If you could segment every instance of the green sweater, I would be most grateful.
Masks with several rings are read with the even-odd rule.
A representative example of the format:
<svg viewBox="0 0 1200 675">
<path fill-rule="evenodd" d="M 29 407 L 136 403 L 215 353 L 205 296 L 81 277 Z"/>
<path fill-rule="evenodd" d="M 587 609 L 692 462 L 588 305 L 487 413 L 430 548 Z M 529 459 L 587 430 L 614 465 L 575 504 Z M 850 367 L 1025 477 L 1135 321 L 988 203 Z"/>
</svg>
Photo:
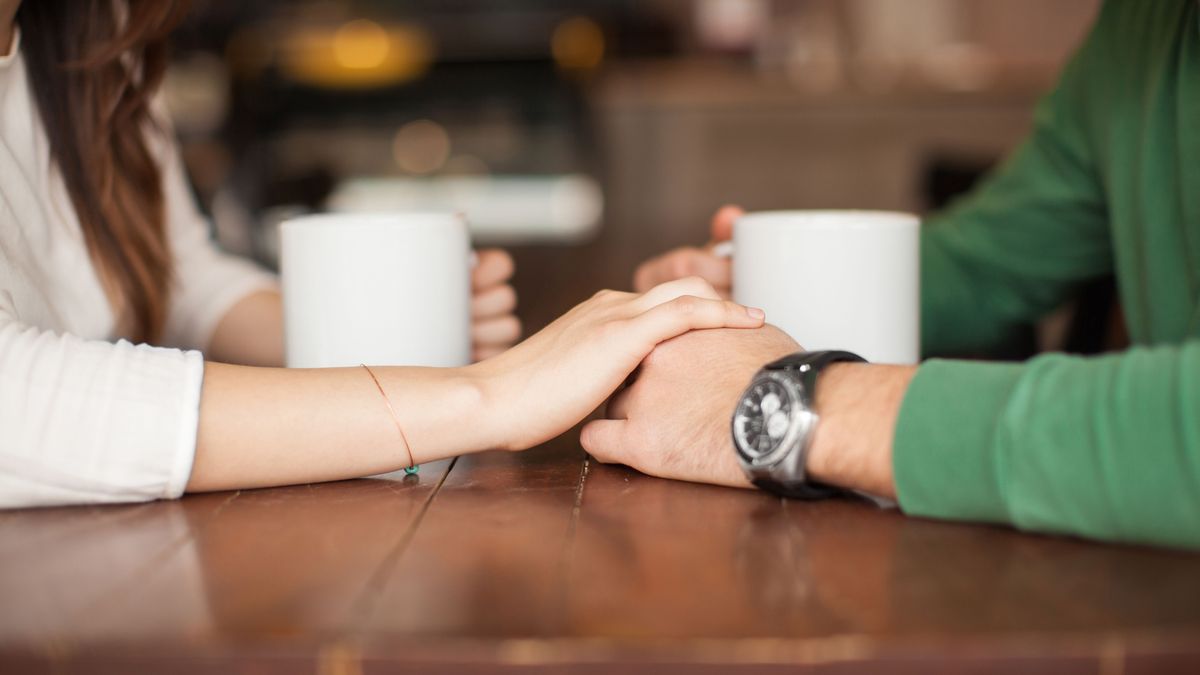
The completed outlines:
<svg viewBox="0 0 1200 675">
<path fill-rule="evenodd" d="M 1106 539 L 1200 548 L 1200 7 L 1195 0 L 1108 0 L 1085 44 L 1066 68 L 1055 91 L 1039 105 L 1033 135 L 977 191 L 931 222 L 922 235 L 922 331 L 925 350 L 959 354 L 988 347 L 1015 325 L 1036 319 L 1061 303 L 1079 282 L 1115 271 L 1129 332 L 1135 346 L 1124 353 L 1087 358 L 1048 353 L 1021 365 L 932 359 L 921 365 L 903 401 L 894 441 L 894 469 L 900 505 L 909 514 L 1011 523 L 1016 527 Z"/>
</svg>

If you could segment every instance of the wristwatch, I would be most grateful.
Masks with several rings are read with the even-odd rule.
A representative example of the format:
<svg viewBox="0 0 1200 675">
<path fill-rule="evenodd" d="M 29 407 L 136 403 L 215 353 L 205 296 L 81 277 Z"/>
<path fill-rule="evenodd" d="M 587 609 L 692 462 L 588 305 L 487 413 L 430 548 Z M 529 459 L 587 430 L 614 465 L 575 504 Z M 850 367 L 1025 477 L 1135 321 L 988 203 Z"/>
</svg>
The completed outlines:
<svg viewBox="0 0 1200 675">
<path fill-rule="evenodd" d="M 845 351 L 816 351 L 793 354 L 766 365 L 757 373 L 743 394 L 734 412 L 731 427 L 733 441 L 741 466 L 754 486 L 782 496 L 803 499 L 820 499 L 840 494 L 839 489 L 808 480 L 805 464 L 818 421 L 814 406 L 815 387 L 820 372 L 828 365 L 839 362 L 866 362 L 861 356 Z"/>
</svg>

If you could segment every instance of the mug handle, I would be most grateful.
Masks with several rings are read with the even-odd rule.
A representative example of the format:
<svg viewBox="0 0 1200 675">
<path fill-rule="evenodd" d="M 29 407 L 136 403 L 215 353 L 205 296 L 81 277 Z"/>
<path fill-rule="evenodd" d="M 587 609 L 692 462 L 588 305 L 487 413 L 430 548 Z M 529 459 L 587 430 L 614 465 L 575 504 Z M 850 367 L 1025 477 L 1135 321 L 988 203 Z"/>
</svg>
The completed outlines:
<svg viewBox="0 0 1200 675">
<path fill-rule="evenodd" d="M 710 249 L 710 253 L 715 256 L 721 258 L 732 258 L 734 254 L 734 243 L 731 241 L 723 241 L 715 245 Z"/>
</svg>

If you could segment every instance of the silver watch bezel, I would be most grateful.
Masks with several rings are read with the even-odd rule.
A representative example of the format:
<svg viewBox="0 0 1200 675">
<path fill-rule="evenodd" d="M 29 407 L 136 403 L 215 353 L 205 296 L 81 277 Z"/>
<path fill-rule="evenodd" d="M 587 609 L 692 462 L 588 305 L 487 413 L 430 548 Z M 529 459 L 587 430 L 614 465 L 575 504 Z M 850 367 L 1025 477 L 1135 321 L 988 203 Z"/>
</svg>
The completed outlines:
<svg viewBox="0 0 1200 675">
<path fill-rule="evenodd" d="M 744 391 L 738 402 L 731 420 L 731 434 L 738 457 L 743 467 L 748 473 L 759 474 L 763 471 L 778 467 L 799 452 L 801 443 L 806 442 L 817 422 L 817 416 L 809 406 L 803 384 L 799 378 L 799 374 L 783 370 L 765 370 L 758 373 Z M 758 457 L 751 456 L 744 447 L 736 428 L 737 412 L 756 386 L 765 381 L 774 381 L 786 390 L 796 404 L 792 406 L 788 429 L 779 445 L 769 453 Z"/>
</svg>

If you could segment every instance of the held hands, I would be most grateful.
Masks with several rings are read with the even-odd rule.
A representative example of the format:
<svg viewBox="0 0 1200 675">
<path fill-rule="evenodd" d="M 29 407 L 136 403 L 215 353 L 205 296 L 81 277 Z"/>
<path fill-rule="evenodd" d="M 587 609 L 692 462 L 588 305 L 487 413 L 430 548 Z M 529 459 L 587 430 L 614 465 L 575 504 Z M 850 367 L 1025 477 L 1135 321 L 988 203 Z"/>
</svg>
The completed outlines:
<svg viewBox="0 0 1200 675">
<path fill-rule="evenodd" d="M 660 285 L 643 294 L 601 291 L 517 346 L 486 361 L 470 366 L 468 370 L 477 378 L 483 397 L 479 411 L 489 419 L 479 420 L 493 430 L 498 447 L 513 450 L 524 449 L 553 438 L 581 420 L 617 389 L 659 343 L 694 329 L 729 328 L 757 328 L 763 325 L 763 312 L 720 299 L 710 284 L 693 276 Z M 699 392 L 689 391 L 682 394 L 685 401 Z M 699 368 L 708 364 L 690 363 L 688 368 Z"/>
<path fill-rule="evenodd" d="M 793 339 L 775 327 L 767 325 L 755 330 L 715 330 L 690 332 L 660 344 L 643 363 L 634 382 L 610 400 L 607 419 L 589 422 L 582 430 L 581 442 L 585 450 L 602 463 L 622 463 L 652 476 L 743 487 L 749 486 L 737 461 L 731 437 L 731 417 L 743 391 L 761 366 L 801 349 Z M 846 363 L 833 365 L 821 373 L 814 404 L 821 421 L 809 449 L 806 468 L 812 479 L 890 499 L 897 498 L 892 465 L 892 442 L 901 403 L 915 371 L 915 367 Z"/>
<path fill-rule="evenodd" d="M 514 264 L 510 255 L 501 249 L 486 249 L 477 252 L 478 261 L 471 274 L 472 299 L 471 303 L 472 325 L 472 361 L 480 361 L 502 352 L 517 342 L 521 333 L 521 325 L 514 313 L 517 302 L 516 292 L 509 283 L 514 271 Z"/>
<path fill-rule="evenodd" d="M 735 456 L 730 429 L 732 415 L 741 394 L 759 368 L 769 362 L 801 349 L 791 337 L 773 326 L 767 325 L 755 330 L 717 330 L 690 332 L 660 344 L 643 362 L 635 381 L 611 399 L 606 419 L 593 421 L 584 426 L 580 440 L 585 450 L 602 463 L 622 463 L 652 476 L 743 487 L 749 486 Z"/>
<path fill-rule="evenodd" d="M 731 297 L 732 275 L 731 264 L 728 258 L 714 255 L 713 248 L 716 244 L 732 239 L 733 223 L 745 212 L 737 206 L 724 206 L 714 214 L 711 225 L 712 240 L 705 248 L 687 247 L 675 249 L 645 262 L 635 271 L 634 288 L 640 293 L 658 284 L 689 276 L 698 276 L 710 283 L 722 298 Z"/>
</svg>

